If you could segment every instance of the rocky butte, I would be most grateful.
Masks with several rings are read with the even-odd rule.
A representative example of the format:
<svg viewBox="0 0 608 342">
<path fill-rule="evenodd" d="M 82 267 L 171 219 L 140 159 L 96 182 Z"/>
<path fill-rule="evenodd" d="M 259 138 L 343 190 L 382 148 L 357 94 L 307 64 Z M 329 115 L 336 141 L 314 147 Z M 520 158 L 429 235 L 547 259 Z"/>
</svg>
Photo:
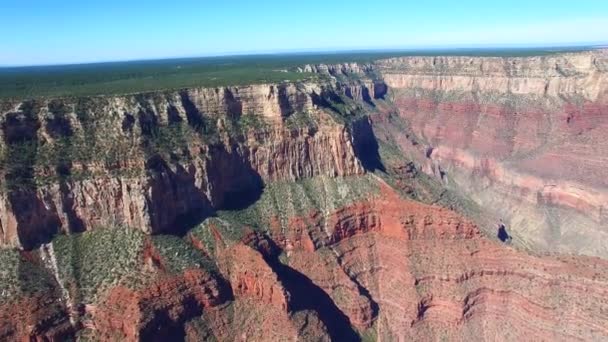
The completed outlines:
<svg viewBox="0 0 608 342">
<path fill-rule="evenodd" d="M 110 341 L 159 340 L 358 341 L 451 340 L 608 340 L 608 155 L 608 52 L 596 50 L 534 57 L 401 57 L 365 64 L 305 65 L 298 70 L 320 74 L 319 81 L 188 89 L 126 95 L 1 101 L 0 146 L 2 153 L 0 219 L 0 340 L 57 341 L 69 339 Z M 501 227 L 509 237 L 496 235 Z"/>
</svg>

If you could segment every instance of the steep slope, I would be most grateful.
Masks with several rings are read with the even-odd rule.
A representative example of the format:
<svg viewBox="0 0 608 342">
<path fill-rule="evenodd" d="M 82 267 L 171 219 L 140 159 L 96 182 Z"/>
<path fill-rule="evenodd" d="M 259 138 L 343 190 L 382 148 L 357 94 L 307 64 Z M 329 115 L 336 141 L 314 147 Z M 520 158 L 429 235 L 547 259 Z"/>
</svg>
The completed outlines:
<svg viewBox="0 0 608 342">
<path fill-rule="evenodd" d="M 179 233 L 184 221 L 197 221 L 218 208 L 246 205 L 260 195 L 264 181 L 295 180 L 320 174 L 336 176 L 361 174 L 363 169 L 353 150 L 352 135 L 343 125 L 337 124 L 315 107 L 313 95 L 324 91 L 317 85 L 258 85 L 238 88 L 196 89 L 178 92 L 131 95 L 122 97 L 44 100 L 37 100 L 14 104 L 13 109 L 2 116 L 3 190 L 0 200 L 0 242 L 5 245 L 32 248 L 59 232 L 79 232 L 105 226 L 132 226 L 153 233 Z"/>
<path fill-rule="evenodd" d="M 447 340 L 483 339 L 598 340 L 606 338 L 608 263 L 597 258 L 553 257 L 533 257 L 485 238 L 476 226 L 452 211 L 405 200 L 387 184 L 373 175 L 337 179 L 318 177 L 300 182 L 271 184 L 256 204 L 243 210 L 220 212 L 218 217 L 208 219 L 182 239 L 174 237 L 148 237 L 134 230 L 99 230 L 53 241 L 60 269 L 59 282 L 65 283 L 75 310 L 63 309 L 63 320 L 46 321 L 44 328 L 23 328 L 5 336 L 59 337 L 61 331 L 78 331 L 78 336 L 107 340 L 162 339 L 275 340 L 357 340 L 361 337 L 380 340 L 418 339 Z M 1 321 L 3 328 L 21 323 L 6 315 Z M 113 256 L 119 263 L 108 263 L 104 256 L 119 249 L 123 254 Z M 76 324 L 70 330 L 69 315 Z M 39 318 L 25 314 L 29 321 Z"/>
<path fill-rule="evenodd" d="M 605 206 L 608 201 L 606 164 L 608 147 L 602 133 L 608 123 L 608 56 L 604 50 L 581 53 L 521 58 L 423 57 L 402 58 L 381 61 L 376 64 L 392 93 L 392 98 L 399 112 L 418 142 L 417 163 L 422 170 L 443 179 L 447 186 L 470 196 L 498 222 L 502 219 L 520 243 L 535 249 L 588 254 L 606 257 L 608 252 L 605 242 L 608 225 Z M 401 146 L 412 150 L 408 143 Z"/>
</svg>

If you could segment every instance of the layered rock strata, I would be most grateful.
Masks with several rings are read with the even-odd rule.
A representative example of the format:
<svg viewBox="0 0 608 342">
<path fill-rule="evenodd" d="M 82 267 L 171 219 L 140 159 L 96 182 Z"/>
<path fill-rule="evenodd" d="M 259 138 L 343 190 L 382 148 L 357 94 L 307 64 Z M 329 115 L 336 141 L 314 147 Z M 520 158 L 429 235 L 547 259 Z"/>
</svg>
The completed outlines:
<svg viewBox="0 0 608 342">
<path fill-rule="evenodd" d="M 493 217 L 494 222 L 504 221 L 519 243 L 533 250 L 572 252 L 606 257 L 608 251 L 604 242 L 607 237 L 606 204 L 608 200 L 605 165 L 608 147 L 602 133 L 608 122 L 608 56 L 604 50 L 579 53 L 550 55 L 542 57 L 495 58 L 487 57 L 408 57 L 378 61 L 375 66 L 391 90 L 391 97 L 407 128 L 402 134 L 402 148 L 406 149 L 421 170 L 438 178 L 448 187 L 469 196 Z M 411 147 L 411 135 L 418 145 Z"/>
<path fill-rule="evenodd" d="M 57 233 L 80 232 L 98 227 L 121 226 L 137 227 L 151 233 L 179 233 L 174 227 L 184 221 L 200 219 L 216 209 L 244 205 L 258 196 L 265 182 L 300 179 L 317 175 L 343 176 L 361 174 L 364 169 L 355 155 L 353 135 L 344 125 L 335 123 L 314 103 L 316 95 L 326 91 L 315 85 L 258 85 L 254 86 L 208 89 L 194 89 L 176 92 L 82 99 L 39 100 L 15 104 L 14 110 L 2 115 L 2 148 L 5 152 L 0 210 L 0 242 L 4 245 L 32 248 Z"/>
</svg>

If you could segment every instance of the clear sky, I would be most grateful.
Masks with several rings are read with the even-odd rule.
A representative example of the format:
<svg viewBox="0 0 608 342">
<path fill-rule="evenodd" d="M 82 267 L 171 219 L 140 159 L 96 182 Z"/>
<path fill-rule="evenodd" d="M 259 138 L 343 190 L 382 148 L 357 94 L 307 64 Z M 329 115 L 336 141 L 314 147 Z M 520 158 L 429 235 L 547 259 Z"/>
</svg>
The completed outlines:
<svg viewBox="0 0 608 342">
<path fill-rule="evenodd" d="M 23 65 L 86 62 L 245 53 L 322 50 L 394 48 L 463 47 L 486 45 L 546 45 L 608 43 L 608 0 L 431 0 L 359 0 L 343 1 L 321 0 L 296 1 L 290 0 L 214 0 L 0 0 L 0 65 Z"/>
</svg>

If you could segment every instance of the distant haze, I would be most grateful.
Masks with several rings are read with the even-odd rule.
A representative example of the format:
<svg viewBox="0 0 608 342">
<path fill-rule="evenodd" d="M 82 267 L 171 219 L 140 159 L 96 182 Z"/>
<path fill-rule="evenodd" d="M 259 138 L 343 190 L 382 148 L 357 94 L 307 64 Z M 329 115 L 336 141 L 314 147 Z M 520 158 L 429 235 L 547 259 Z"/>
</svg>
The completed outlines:
<svg viewBox="0 0 608 342">
<path fill-rule="evenodd" d="M 505 46 L 553 46 L 608 44 L 608 1 L 572 0 L 453 1 L 449 0 L 423 1 L 382 0 L 370 1 L 330 1 L 312 0 L 304 2 L 270 0 L 260 1 L 244 0 L 224 1 L 178 0 L 171 1 L 77 0 L 3 0 L 0 5 L 0 66 L 55 64 L 252 53 L 341 50 Z"/>
</svg>

